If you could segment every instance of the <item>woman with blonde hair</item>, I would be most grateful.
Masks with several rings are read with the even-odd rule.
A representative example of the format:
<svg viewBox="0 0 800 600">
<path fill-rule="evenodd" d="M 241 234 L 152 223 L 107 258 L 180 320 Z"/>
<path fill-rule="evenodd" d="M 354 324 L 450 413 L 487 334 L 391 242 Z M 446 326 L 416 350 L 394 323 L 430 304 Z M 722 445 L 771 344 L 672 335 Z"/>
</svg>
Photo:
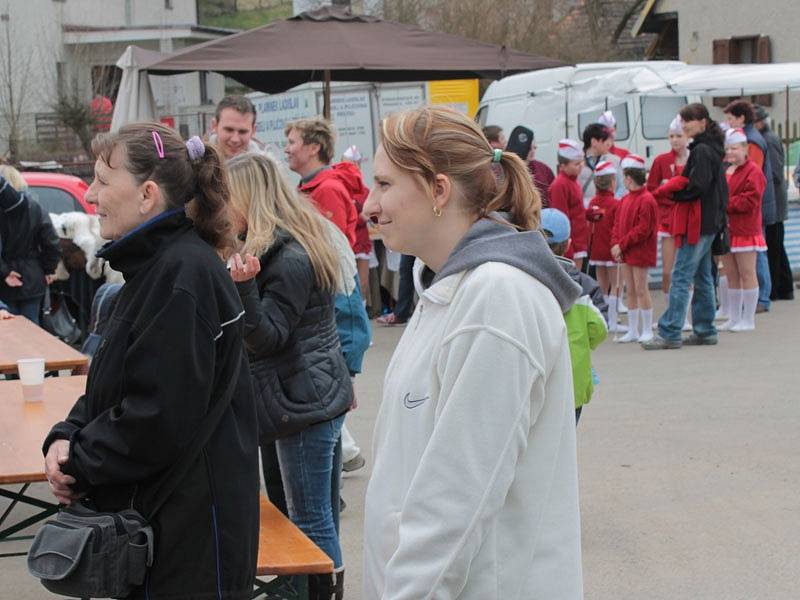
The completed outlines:
<svg viewBox="0 0 800 600">
<path fill-rule="evenodd" d="M 243 243 L 240 254 L 234 254 L 231 272 L 245 308 L 245 340 L 255 387 L 262 453 L 267 464 L 272 442 L 275 446 L 288 512 L 293 522 L 333 560 L 336 574 L 310 577 L 310 598 L 341 598 L 343 594 L 343 567 L 338 535 L 339 489 L 341 461 L 339 440 L 344 417 L 353 402 L 353 391 L 334 322 L 334 295 L 341 281 L 338 257 L 330 239 L 328 225 L 309 200 L 292 189 L 271 158 L 247 152 L 227 162 L 232 191 L 231 216 L 235 232 Z M 265 473 L 267 479 L 275 474 Z"/>
<path fill-rule="evenodd" d="M 375 428 L 373 473 L 366 492 L 364 598 L 575 599 L 582 597 L 579 518 L 573 392 L 569 348 L 563 314 L 581 293 L 551 252 L 539 226 L 540 201 L 525 164 L 515 154 L 492 148 L 474 121 L 447 108 L 429 107 L 391 115 L 382 122 L 381 143 L 374 158 L 375 184 L 364 208 L 392 250 L 417 257 L 414 274 L 420 300 L 389 365 L 385 379 L 383 400 Z M 501 170 L 499 183 L 493 168 Z"/>
</svg>

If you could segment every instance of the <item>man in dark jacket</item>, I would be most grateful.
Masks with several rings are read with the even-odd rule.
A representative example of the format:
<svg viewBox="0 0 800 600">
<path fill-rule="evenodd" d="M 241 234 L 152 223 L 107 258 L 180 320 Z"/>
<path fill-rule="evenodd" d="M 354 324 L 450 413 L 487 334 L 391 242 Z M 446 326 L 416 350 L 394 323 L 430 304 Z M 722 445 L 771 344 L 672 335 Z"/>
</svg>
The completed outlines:
<svg viewBox="0 0 800 600">
<path fill-rule="evenodd" d="M 9 308 L 10 312 L 21 315 L 38 324 L 42 302 L 47 286 L 55 280 L 55 271 L 60 255 L 58 238 L 48 215 L 24 190 L 25 182 L 15 169 L 4 166 L 0 176 L 0 298 Z M 15 186 L 5 178 L 3 173 L 15 180 Z"/>
<path fill-rule="evenodd" d="M 772 170 L 772 179 L 776 208 L 775 223 L 767 224 L 765 228 L 765 237 L 768 247 L 767 254 L 772 285 L 770 300 L 790 300 L 794 298 L 792 273 L 791 268 L 784 244 L 784 223 L 788 218 L 788 193 L 785 172 L 785 157 L 783 145 L 778 137 L 770 128 L 767 121 L 769 116 L 764 106 L 756 105 L 755 110 L 755 119 L 754 126 L 760 132 L 766 143 Z"/>
<path fill-rule="evenodd" d="M 722 161 L 724 154 L 724 137 L 718 125 L 710 119 L 707 109 L 701 104 L 690 104 L 681 111 L 685 134 L 694 139 L 690 146 L 690 156 L 682 174 L 689 179 L 688 185 L 671 197 L 677 204 L 675 211 L 676 235 L 681 239 L 676 256 L 667 309 L 658 322 L 659 335 L 641 345 L 645 350 L 676 349 L 685 345 L 715 345 L 718 341 L 714 323 L 715 311 L 715 296 L 712 272 L 712 247 L 715 236 L 724 228 L 728 193 L 726 178 Z M 681 341 L 681 334 L 689 301 L 689 292 L 692 283 L 695 287 L 692 302 L 693 334 Z"/>
</svg>

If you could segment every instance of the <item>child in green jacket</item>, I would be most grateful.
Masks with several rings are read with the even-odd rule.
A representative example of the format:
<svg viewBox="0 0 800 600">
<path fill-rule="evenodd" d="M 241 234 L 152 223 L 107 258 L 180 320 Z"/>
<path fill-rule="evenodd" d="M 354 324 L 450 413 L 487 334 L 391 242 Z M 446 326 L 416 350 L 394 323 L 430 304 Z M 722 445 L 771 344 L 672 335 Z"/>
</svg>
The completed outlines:
<svg viewBox="0 0 800 600">
<path fill-rule="evenodd" d="M 598 307 L 592 298 L 598 297 L 597 302 L 604 304 L 602 294 L 592 293 L 600 289 L 597 282 L 586 274 L 579 271 L 572 262 L 562 258 L 560 262 L 567 272 L 582 286 L 583 294 L 564 315 L 567 327 L 572 365 L 576 420 L 576 426 L 583 406 L 590 401 L 594 387 L 594 376 L 591 360 L 591 354 L 607 337 L 607 324 L 602 312 L 603 306 Z M 568 248 L 570 241 L 570 223 L 568 217 L 560 210 L 547 208 L 541 212 L 541 227 L 551 249 L 556 256 L 562 257 Z"/>
</svg>

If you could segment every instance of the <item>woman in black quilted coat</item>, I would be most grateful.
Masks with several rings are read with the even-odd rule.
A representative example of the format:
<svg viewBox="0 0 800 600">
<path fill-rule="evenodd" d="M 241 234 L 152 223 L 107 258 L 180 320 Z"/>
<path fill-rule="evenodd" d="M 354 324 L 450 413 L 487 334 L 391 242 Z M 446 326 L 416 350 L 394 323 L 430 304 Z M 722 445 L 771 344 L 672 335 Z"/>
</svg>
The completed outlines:
<svg viewBox="0 0 800 600">
<path fill-rule="evenodd" d="M 336 574 L 310 578 L 311 598 L 341 598 L 343 593 L 343 567 L 338 531 L 341 426 L 353 400 L 352 385 L 339 342 L 334 317 L 334 297 L 340 273 L 338 257 L 329 239 L 326 223 L 313 205 L 290 186 L 271 159 L 261 155 L 243 154 L 227 162 L 232 188 L 232 222 L 243 241 L 242 255 L 235 254 L 231 272 L 245 307 L 245 342 L 249 353 L 255 389 L 264 462 L 268 464 L 269 444 L 274 441 L 290 519 L 333 560 Z M 273 473 L 266 472 L 267 485 Z"/>
</svg>

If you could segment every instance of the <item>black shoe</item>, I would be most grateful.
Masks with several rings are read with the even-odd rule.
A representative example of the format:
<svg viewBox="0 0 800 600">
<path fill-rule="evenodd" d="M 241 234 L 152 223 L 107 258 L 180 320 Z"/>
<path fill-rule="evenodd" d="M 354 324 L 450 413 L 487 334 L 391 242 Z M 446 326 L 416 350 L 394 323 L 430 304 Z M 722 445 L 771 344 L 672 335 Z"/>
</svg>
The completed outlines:
<svg viewBox="0 0 800 600">
<path fill-rule="evenodd" d="M 655 350 L 676 349 L 680 349 L 682 345 L 682 341 L 675 341 L 667 340 L 656 334 L 650 341 L 640 343 L 641 347 L 645 350 Z"/>
<path fill-rule="evenodd" d="M 347 505 L 346 504 L 345 500 L 340 496 L 340 505 L 339 510 L 340 514 L 345 510 Z"/>
<path fill-rule="evenodd" d="M 758 303 L 756 309 L 756 314 L 759 314 L 769 312 L 769 308 L 767 308 L 764 304 L 760 303 Z"/>
<path fill-rule="evenodd" d="M 714 335 L 710 336 L 699 336 L 693 333 L 686 337 L 682 341 L 683 345 L 692 346 L 714 345 L 718 345 L 718 337 Z"/>
</svg>

